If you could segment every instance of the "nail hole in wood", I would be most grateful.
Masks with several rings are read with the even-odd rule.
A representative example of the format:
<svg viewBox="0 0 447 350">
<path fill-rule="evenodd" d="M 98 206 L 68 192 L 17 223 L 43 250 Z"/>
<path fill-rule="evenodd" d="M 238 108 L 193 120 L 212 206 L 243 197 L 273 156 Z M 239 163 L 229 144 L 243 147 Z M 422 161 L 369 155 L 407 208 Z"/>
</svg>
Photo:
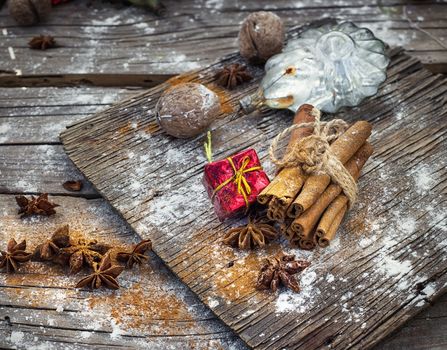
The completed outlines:
<svg viewBox="0 0 447 350">
<path fill-rule="evenodd" d="M 10 326 L 11 326 L 11 321 L 9 316 L 5 316 L 4 319 L 7 325 Z"/>
</svg>

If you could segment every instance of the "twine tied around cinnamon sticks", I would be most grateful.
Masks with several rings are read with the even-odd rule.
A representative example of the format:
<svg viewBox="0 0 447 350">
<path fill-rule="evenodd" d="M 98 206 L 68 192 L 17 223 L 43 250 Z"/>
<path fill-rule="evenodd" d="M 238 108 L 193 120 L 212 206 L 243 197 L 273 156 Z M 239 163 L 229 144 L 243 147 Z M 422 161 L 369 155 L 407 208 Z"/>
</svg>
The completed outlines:
<svg viewBox="0 0 447 350">
<path fill-rule="evenodd" d="M 353 205 L 356 200 L 357 194 L 357 183 L 338 158 L 333 155 L 330 149 L 330 143 L 340 137 L 348 127 L 347 123 L 341 119 L 334 119 L 328 122 L 321 122 L 321 113 L 315 106 L 310 113 L 315 117 L 315 122 L 295 124 L 287 128 L 277 135 L 273 140 L 269 150 L 270 159 L 278 168 L 299 167 L 307 174 L 326 174 L 330 176 L 333 182 L 339 184 L 349 201 L 349 208 Z M 276 154 L 279 147 L 279 142 L 291 132 L 301 128 L 313 128 L 312 134 L 299 140 L 292 145 L 289 145 L 287 151 L 282 159 L 277 158 Z"/>
</svg>

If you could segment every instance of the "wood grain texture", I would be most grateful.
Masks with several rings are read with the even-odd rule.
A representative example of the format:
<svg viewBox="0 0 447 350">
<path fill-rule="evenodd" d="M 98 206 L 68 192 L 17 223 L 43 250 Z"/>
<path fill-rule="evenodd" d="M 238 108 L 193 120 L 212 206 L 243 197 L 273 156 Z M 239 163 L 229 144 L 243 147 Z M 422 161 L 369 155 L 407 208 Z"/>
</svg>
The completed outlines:
<svg viewBox="0 0 447 350">
<path fill-rule="evenodd" d="M 34 346 L 56 349 L 82 349 L 87 347 L 127 349 L 146 348 L 152 349 L 183 348 L 213 349 L 226 348 L 244 349 L 243 343 L 226 327 L 180 282 L 169 272 L 155 255 L 151 253 L 150 262 L 133 271 L 124 271 L 118 280 L 122 287 L 119 291 L 101 290 L 97 291 L 79 290 L 72 288 L 87 272 L 83 270 L 79 275 L 71 276 L 62 268 L 32 261 L 21 268 L 17 274 L 0 273 L 0 344 L 1 348 L 28 349 Z M 104 200 L 90 200 L 66 197 L 51 197 L 60 205 L 55 216 L 51 217 L 20 219 L 13 195 L 0 195 L 0 241 L 3 248 L 9 238 L 26 239 L 29 250 L 49 237 L 56 228 L 64 224 L 69 224 L 72 235 L 79 235 L 123 247 L 133 244 L 139 240 L 135 234 Z"/>
<path fill-rule="evenodd" d="M 169 8 L 167 18 L 158 20 L 167 24 L 156 24 L 156 18 L 137 9 L 118 11 L 106 4 L 92 11 L 77 0 L 75 12 L 70 5 L 58 7 L 59 15 L 51 24 L 27 28 L 17 27 L 6 15 L 6 9 L 0 12 L 0 23 L 7 24 L 7 38 L 0 32 L 0 69 L 27 67 L 25 76 L 16 76 L 14 71 L 0 72 L 0 85 L 15 86 L 77 85 L 91 82 L 96 85 L 153 85 L 188 67 L 202 65 L 234 49 L 238 23 L 249 11 L 264 7 L 264 1 L 239 3 L 228 1 L 221 5 L 217 2 L 168 1 L 168 5 L 191 7 L 193 12 L 186 15 L 172 15 Z M 59 290 L 68 295 L 67 288 L 57 288 L 50 282 L 37 285 L 36 278 L 42 278 L 42 273 L 25 274 L 21 287 L 9 285 L 1 287 L 0 344 L 1 348 L 18 348 L 41 347 L 82 349 L 86 347 L 107 348 L 168 348 L 183 349 L 188 346 L 199 348 L 233 348 L 234 344 L 220 328 L 211 328 L 204 334 L 204 324 L 211 322 L 200 313 L 198 325 L 182 319 L 180 323 L 155 321 L 132 329 L 132 334 L 119 335 L 120 330 L 114 330 L 111 323 L 91 326 L 85 311 L 91 309 L 81 301 L 91 300 L 92 296 L 65 299 L 77 310 L 55 310 L 64 298 L 57 298 Z M 4 193 L 23 191 L 27 193 L 35 191 L 67 195 L 56 180 L 33 158 L 37 151 L 29 154 L 25 151 L 35 146 L 58 145 L 58 134 L 61 128 L 106 107 L 112 102 L 133 93 L 123 89 L 123 94 L 100 88 L 37 89 L 0 89 L 0 144 L 8 144 L 8 148 L 0 149 L 0 153 L 5 161 L 0 162 L 0 186 L 6 175 L 9 187 L 1 186 Z M 308 13 L 313 18 L 329 13 L 356 20 L 359 9 L 363 14 L 361 22 L 371 26 L 379 36 L 392 38 L 394 44 L 404 45 L 434 71 L 445 71 L 446 51 L 437 49 L 431 39 L 414 33 L 401 18 L 402 8 L 398 2 L 383 5 L 381 9 L 373 4 L 369 9 L 367 3 L 341 2 L 326 4 L 302 2 L 300 9 L 297 2 L 275 1 L 266 5 L 282 7 L 278 12 L 282 17 L 290 12 L 288 23 L 297 18 L 306 22 Z M 447 320 L 446 295 L 408 322 L 405 327 L 377 346 L 377 349 L 445 349 L 447 341 L 445 327 Z M 412 17 L 424 28 L 442 37 L 446 19 L 439 3 L 434 8 L 430 2 L 425 1 L 415 4 Z M 42 32 L 55 34 L 65 44 L 75 40 L 77 47 L 69 46 L 43 53 L 28 50 L 25 45 L 29 38 Z M 136 238 L 132 235 L 121 238 L 122 231 L 115 224 L 105 223 L 97 217 L 86 216 L 90 219 L 84 230 L 129 243 Z M 73 168 L 60 147 L 55 147 L 44 160 L 58 167 L 58 178 L 70 178 Z M 12 215 L 5 215 L 11 210 L 12 196 L 0 196 L 0 224 L 3 234 L 9 234 Z M 162 50 L 177 48 L 184 52 L 186 65 L 165 61 L 162 56 L 154 55 L 154 46 L 161 46 Z M 75 212 L 88 212 L 97 207 L 109 208 L 104 202 L 73 198 L 67 208 Z M 25 300 L 35 300 L 31 295 L 42 290 L 52 300 L 58 301 L 53 305 L 46 305 L 44 299 L 36 306 L 26 304 Z M 171 288 L 165 282 L 165 270 L 161 267 L 161 274 L 144 280 L 149 291 L 154 291 L 152 283 L 159 280 L 163 288 Z M 179 324 L 198 334 L 194 336 L 174 336 Z M 21 54 L 16 65 L 9 61 L 8 44 Z M 185 20 L 194 22 L 186 34 L 171 32 L 173 23 L 178 28 L 188 26 Z M 194 43 L 203 42 L 200 56 L 188 46 L 188 36 Z M 139 60 L 135 57 L 127 58 L 129 46 L 135 52 L 147 53 L 147 57 Z M 107 209 L 99 215 L 114 223 L 116 217 Z M 155 75 L 145 68 L 155 67 L 157 62 L 165 68 Z M 197 307 L 197 299 L 183 299 L 188 308 Z M 111 18 L 120 21 L 130 21 L 124 24 L 100 23 Z M 140 316 L 132 313 L 127 321 L 136 323 Z M 115 46 L 125 48 L 109 53 L 112 40 Z M 110 310 L 101 310 L 100 315 L 110 319 Z M 4 150 L 12 151 L 15 157 L 3 157 Z M 214 40 L 219 51 L 208 50 Z M 157 30 L 153 35 L 146 33 L 152 26 Z M 88 38 L 92 37 L 99 38 L 97 46 Z M 63 66 L 74 53 L 73 63 Z M 186 44 L 174 40 L 178 34 Z M 418 50 L 424 45 L 428 45 L 428 51 Z M 145 47 L 146 43 L 153 43 L 151 50 Z M 148 268 L 159 269 L 158 262 Z M 126 37 L 115 40 L 122 32 Z M 106 31 L 114 33 L 115 37 L 106 35 Z M 48 225 L 40 223 L 39 231 Z M 59 276 L 62 271 L 50 271 Z M 4 310 L 5 299 L 10 303 Z M 151 326 L 149 334 L 143 329 Z M 159 27 L 167 33 L 158 33 Z M 91 67 L 90 61 L 94 62 L 96 69 Z M 81 225 L 79 219 L 70 219 Z M 366 17 L 369 12 L 374 13 L 370 18 Z M 127 62 L 132 62 L 128 67 L 123 66 Z M 92 56 L 95 49 L 100 52 Z M 84 196 L 98 196 L 88 193 Z M 22 171 L 17 171 L 19 163 Z M 132 125 L 127 125 L 122 132 Z"/>
<path fill-rule="evenodd" d="M 54 194 L 82 196 L 92 198 L 100 196 L 92 186 L 73 165 L 60 146 L 59 133 L 68 125 L 85 118 L 89 115 L 110 106 L 114 101 L 124 98 L 135 93 L 135 91 L 122 88 L 106 88 L 100 89 L 84 87 L 80 88 L 0 88 L 0 193 L 37 193 L 48 192 Z M 82 179 L 85 187 L 79 192 L 68 192 L 62 186 L 64 181 Z"/>
<path fill-rule="evenodd" d="M 147 348 L 156 349 L 182 349 L 188 347 L 202 349 L 230 348 L 245 349 L 242 341 L 219 321 L 199 300 L 166 269 L 160 260 L 152 253 L 150 264 L 131 274 L 122 276 L 123 289 L 117 293 L 102 291 L 94 293 L 72 289 L 81 276 L 67 276 L 64 270 L 38 263 L 33 263 L 17 275 L 10 276 L 0 272 L 0 348 L 27 349 L 34 346 L 49 347 L 57 349 L 83 349 L 87 347 L 127 349 Z M 52 197 L 61 206 L 54 217 L 19 220 L 14 195 L 0 195 L 0 241 L 3 246 L 11 236 L 28 239 L 28 246 L 32 247 L 48 237 L 55 228 L 64 223 L 69 223 L 73 231 L 95 238 L 121 245 L 133 244 L 138 238 L 135 234 L 104 200 L 98 199 L 90 200 L 66 196 L 99 197 L 91 185 L 75 168 L 62 149 L 58 135 L 67 125 L 109 106 L 115 101 L 136 93 L 132 90 L 81 87 L 77 88 L 0 88 L 0 193 L 31 193 L 50 192 L 53 196 L 62 193 L 64 197 Z M 72 178 L 83 179 L 85 187 L 83 191 L 75 193 L 66 191 L 61 187 L 63 180 Z M 140 298 L 146 299 L 142 306 Z"/>
<path fill-rule="evenodd" d="M 93 187 L 76 168 L 64 152 L 61 145 L 36 145 L 12 146 L 6 145 L 0 147 L 0 193 L 19 193 L 32 194 L 48 192 L 53 194 L 83 196 L 90 198 L 97 198 L 98 194 Z M 62 187 L 63 182 L 81 179 L 84 185 L 81 191 L 77 192 L 69 192 Z"/>
<path fill-rule="evenodd" d="M 339 114 L 348 121 L 366 119 L 374 124 L 372 140 L 376 153 L 364 170 L 360 183 L 360 197 L 357 206 L 349 215 L 331 248 L 310 253 L 288 248 L 283 241 L 271 246 L 265 251 L 244 253 L 222 246 L 220 239 L 228 227 L 238 223 L 232 222 L 218 223 L 201 183 L 201 177 L 205 159 L 202 153 L 202 136 L 189 140 L 176 140 L 163 134 L 155 122 L 153 108 L 161 91 L 180 80 L 199 80 L 213 89 L 212 78 L 216 70 L 226 63 L 238 61 L 239 57 L 234 55 L 200 71 L 200 78 L 193 74 L 158 86 L 72 127 L 62 134 L 65 149 L 73 161 L 120 213 L 139 235 L 153 239 L 154 250 L 167 264 L 214 312 L 252 347 L 262 349 L 312 349 L 328 346 L 335 349 L 363 349 L 371 347 L 431 303 L 434 298 L 444 292 L 447 286 L 446 237 L 446 122 L 447 106 L 445 77 L 433 74 L 422 67 L 421 62 L 394 49 L 387 80 L 378 94 L 358 107 Z M 258 152 L 268 173 L 273 174 L 273 170 L 266 157 L 269 140 L 292 121 L 288 112 L 269 111 L 261 115 L 232 115 L 213 126 L 215 160 L 253 146 Z M 262 258 L 281 249 L 312 260 L 312 265 L 301 274 L 302 294 L 281 291 L 279 296 L 254 290 L 254 283 Z M 236 106 L 240 97 L 254 91 L 256 81 L 226 95 L 227 105 Z M 252 72 L 258 79 L 263 73 L 253 68 Z"/>
<path fill-rule="evenodd" d="M 101 324 L 96 330 L 85 323 L 87 311 L 91 310 L 85 301 L 94 299 L 95 295 L 81 292 L 75 300 L 69 297 L 74 292 L 69 288 L 54 285 L 54 281 L 41 280 L 38 286 L 36 282 L 43 275 L 38 273 L 27 273 L 21 276 L 24 287 L 13 285 L 11 280 L 0 288 L 1 309 L 0 314 L 0 345 L 7 348 L 12 347 L 20 348 L 16 342 L 23 336 L 22 342 L 26 345 L 32 340 L 32 346 L 81 349 L 91 345 L 97 348 L 139 348 L 150 344 L 151 349 L 170 347 L 174 349 L 184 349 L 186 345 L 194 345 L 198 348 L 244 348 L 241 343 L 235 344 L 235 337 L 223 330 L 205 308 L 192 320 L 152 320 L 132 329 L 132 336 L 111 336 L 113 331 L 111 324 Z M 0 89 L 1 110 L 0 130 L 9 129 L 0 134 L 3 144 L 25 144 L 29 142 L 42 144 L 57 143 L 59 132 L 68 124 L 106 107 L 114 100 L 121 99 L 136 92 L 123 89 L 80 88 L 16 88 Z M 445 328 L 447 324 L 447 294 L 432 306 L 408 322 L 403 329 L 378 345 L 377 349 L 418 349 L 429 344 L 430 349 L 441 349 L 447 342 Z M 80 198 L 67 199 L 58 197 L 55 201 L 63 203 L 64 217 L 73 227 L 80 224 L 84 232 L 116 240 L 124 244 L 132 243 L 136 238 L 102 200 L 87 200 Z M 13 196 L 0 196 L 0 226 L 4 242 L 13 227 L 17 237 L 29 237 L 29 226 L 35 231 L 37 226 L 17 220 Z M 160 288 L 165 289 L 173 285 L 173 290 L 180 290 L 182 297 L 184 289 L 174 280 L 154 255 L 150 267 L 153 271 L 145 288 L 151 296 Z M 34 185 L 41 177 L 42 168 L 34 163 L 26 152 L 15 152 L 18 162 L 29 165 L 24 173 L 35 172 Z M 63 292 L 64 297 L 59 297 L 56 305 L 50 305 L 44 300 L 29 306 L 24 300 L 36 300 L 27 295 L 38 293 L 41 289 L 51 299 Z M 62 189 L 41 180 L 37 189 L 41 192 L 59 193 Z M 181 338 L 173 336 L 179 324 L 184 325 L 197 335 Z M 23 185 L 18 177 L 9 181 L 17 191 L 30 192 L 32 188 Z M 74 283 L 75 278 L 65 279 L 61 270 L 51 268 L 51 275 L 61 279 L 59 283 Z M 195 297 L 181 298 L 188 308 L 201 309 Z M 162 335 L 150 337 L 143 329 L 146 324 L 155 330 L 155 324 Z M 54 222 L 40 222 L 37 231 L 41 232 L 51 225 L 57 225 L 59 218 Z M 76 307 L 76 311 L 55 309 L 65 301 Z M 95 212 L 95 215 L 83 216 L 82 221 L 71 218 L 77 212 L 86 213 Z M 130 315 L 127 321 L 137 326 L 138 315 Z M 9 173 L 14 163 L 1 167 L 3 172 Z M 59 162 L 59 169 L 70 169 L 69 163 Z M 101 309 L 100 316 L 110 316 L 110 311 Z M 53 155 L 57 157 L 64 151 L 58 147 Z M 203 335 L 204 323 L 209 332 Z M 154 281 L 160 282 L 154 291 Z M 152 315 L 156 310 L 144 310 Z M 95 317 L 91 316 L 87 319 L 94 321 Z M 36 239 L 31 236 L 30 244 Z"/>
<path fill-rule="evenodd" d="M 66 88 L 25 88 L 0 88 L 0 144 L 4 145 L 47 144 L 59 144 L 59 132 L 67 126 L 83 119 L 90 115 L 108 107 L 117 101 L 135 94 L 135 90 L 131 90 L 123 88 L 104 88 L 100 89 L 88 87 Z"/>
<path fill-rule="evenodd" d="M 402 0 L 387 2 L 349 0 L 325 2 L 278 0 L 273 3 L 269 1 L 206 1 L 190 0 L 184 1 L 166 0 L 167 14 L 160 19 L 140 8 L 128 8 L 117 10 L 113 5 L 95 1 L 92 7 L 87 7 L 88 0 L 78 1 L 54 8 L 47 22 L 40 24 L 40 32 L 53 35 L 59 44 L 60 48 L 44 51 L 30 51 L 26 44 L 36 33 L 36 27 L 20 27 L 8 16 L 6 8 L 0 12 L 0 21 L 4 30 L 0 38 L 0 51 L 3 58 L 0 63 L 0 86 L 64 85 L 85 84 L 108 85 L 138 85 L 153 86 L 172 75 L 203 67 L 237 48 L 237 35 L 240 24 L 249 12 L 261 10 L 270 10 L 282 17 L 288 27 L 328 17 L 351 21 L 371 29 L 381 38 L 393 45 L 404 46 L 410 53 L 438 72 L 447 72 L 445 48 L 421 31 L 417 30 L 416 26 L 428 31 L 446 44 L 445 33 L 447 26 L 447 5 L 433 1 L 422 1 L 409 4 Z M 14 56 L 10 55 L 9 50 L 13 50 Z"/>
</svg>

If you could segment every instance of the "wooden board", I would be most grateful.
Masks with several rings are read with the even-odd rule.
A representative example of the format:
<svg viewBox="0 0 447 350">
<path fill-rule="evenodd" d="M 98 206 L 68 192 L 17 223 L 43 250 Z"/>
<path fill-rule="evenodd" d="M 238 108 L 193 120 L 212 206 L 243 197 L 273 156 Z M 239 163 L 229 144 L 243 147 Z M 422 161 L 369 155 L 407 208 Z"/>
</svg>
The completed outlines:
<svg viewBox="0 0 447 350">
<path fill-rule="evenodd" d="M 126 97 L 136 93 L 122 88 L 104 88 L 100 90 L 87 87 L 83 88 L 0 88 L 0 193 L 38 193 L 47 192 L 56 194 L 84 196 L 91 198 L 100 196 L 86 180 L 83 190 L 77 193 L 69 192 L 62 188 L 62 184 L 68 180 L 84 179 L 82 174 L 76 169 L 63 151 L 58 137 L 59 133 L 67 125 L 74 123 L 99 110 L 110 105 L 117 99 Z"/>
<path fill-rule="evenodd" d="M 92 292 L 73 288 L 77 281 L 86 275 L 86 271 L 71 277 L 62 268 L 38 262 L 32 262 L 15 274 L 0 273 L 0 344 L 1 348 L 28 349 L 35 347 L 66 349 L 84 349 L 88 347 L 117 348 L 181 349 L 186 347 L 205 349 L 228 348 L 245 349 L 243 343 L 201 304 L 199 300 L 166 269 L 160 260 L 153 253 L 149 263 L 136 270 L 123 272 L 119 279 L 122 288 L 118 291 L 102 290 Z M 138 238 L 122 219 L 118 217 L 108 203 L 101 199 L 89 200 L 81 198 L 51 197 L 55 202 L 61 205 L 53 217 L 19 219 L 13 195 L 0 195 L 0 241 L 3 249 L 9 238 L 26 239 L 30 249 L 49 237 L 59 225 L 69 224 L 73 235 L 79 235 L 120 246 L 127 246 L 136 242 Z"/>
<path fill-rule="evenodd" d="M 121 317 L 100 305 L 93 308 L 95 298 L 101 298 L 108 294 L 101 291 L 98 295 L 80 292 L 72 299 L 73 290 L 64 286 L 75 283 L 76 277 L 65 278 L 61 270 L 50 268 L 52 279 L 31 271 L 23 272 L 18 279 L 11 279 L 0 285 L 0 346 L 5 348 L 27 346 L 85 348 L 86 346 L 140 348 L 145 345 L 152 349 L 168 347 L 175 349 L 185 349 L 185 344 L 201 348 L 245 349 L 242 343 L 237 341 L 233 332 L 226 330 L 192 293 L 187 291 L 181 282 L 168 272 L 154 254 L 149 265 L 150 274 L 142 279 L 147 282 L 142 294 L 149 297 L 165 291 L 181 311 L 176 319 L 159 319 L 159 307 L 141 310 L 146 320 L 139 325 L 140 316 L 137 312 L 127 316 L 125 322 L 117 325 L 126 333 L 118 335 L 113 330 L 111 322 L 92 327 L 98 318 L 107 318 L 117 323 Z M 35 152 L 25 152 L 23 147 L 50 145 L 57 146 L 59 132 L 67 125 L 108 106 L 114 101 L 136 93 L 127 89 L 79 88 L 0 88 L 0 146 L 8 144 L 8 151 L 13 153 L 15 161 L 0 162 L 0 193 L 20 193 L 49 192 L 54 195 L 63 191 L 58 180 L 54 181 L 54 174 L 48 173 L 44 177 L 45 168 L 34 160 Z M 17 238 L 27 237 L 31 245 L 55 226 L 64 221 L 73 227 L 100 239 L 106 237 L 122 244 L 132 244 L 137 238 L 104 200 L 86 200 L 81 196 L 98 197 L 97 192 L 76 194 L 64 191 L 64 197 L 58 197 L 54 200 L 63 206 L 63 211 L 53 220 L 39 220 L 39 224 L 22 221 L 17 217 L 13 195 L 0 196 L 0 212 L 1 242 L 6 241 L 12 230 Z M 419 349 L 422 345 L 434 350 L 447 345 L 447 295 L 443 295 L 440 300 L 406 324 L 401 330 L 379 344 L 377 349 L 390 350 L 404 347 L 409 350 Z M 65 173 L 64 178 L 70 178 L 74 169 L 69 161 L 55 161 L 66 158 L 61 147 L 54 147 L 51 153 L 52 163 L 57 164 L 59 173 Z M 45 299 L 39 300 L 26 296 L 44 293 L 52 301 L 58 296 L 56 305 L 50 305 Z M 140 290 L 129 290 L 126 277 L 126 289 L 117 293 L 117 297 L 132 296 Z M 75 311 L 56 309 L 64 305 L 66 300 Z M 190 331 L 188 336 L 178 331 L 179 323 Z M 17 163 L 21 164 L 22 173 L 11 174 Z M 33 301 L 32 305 L 26 304 L 28 299 Z M 87 314 L 96 310 L 95 316 Z M 33 264 L 34 269 L 43 265 Z M 73 194 L 80 197 L 67 198 Z M 186 314 L 185 309 L 194 311 Z"/>
<path fill-rule="evenodd" d="M 352 21 L 371 28 L 377 36 L 394 45 L 404 46 L 409 52 L 436 72 L 447 72 L 447 55 L 444 47 L 416 27 L 426 31 L 446 45 L 445 32 L 447 25 L 447 6 L 441 2 L 431 1 L 419 1 L 409 4 L 404 0 L 378 2 L 373 0 L 345 0 L 318 2 L 312 0 L 294 1 L 287 0 L 237 1 L 163 0 L 167 8 L 166 16 L 159 18 L 139 8 L 130 7 L 119 10 L 111 4 L 95 1 L 89 8 L 90 0 L 76 0 L 53 9 L 48 20 L 37 27 L 19 27 L 8 14 L 6 6 L 0 13 L 0 50 L 2 59 L 0 63 L 0 86 L 67 85 L 89 84 L 122 86 L 127 85 L 153 86 L 175 74 L 202 67 L 237 49 L 237 34 L 242 20 L 252 11 L 270 10 L 282 17 L 288 27 L 327 17 Z M 45 51 L 32 51 L 26 46 L 29 39 L 41 33 L 53 35 L 61 47 Z"/>
<path fill-rule="evenodd" d="M 446 232 L 446 113 L 446 77 L 433 74 L 423 68 L 420 62 L 397 50 L 393 50 L 387 80 L 377 96 L 366 101 L 360 106 L 340 114 L 348 121 L 366 119 L 374 124 L 372 142 L 376 149 L 375 155 L 365 168 L 361 181 L 359 202 L 349 215 L 331 248 L 310 253 L 288 248 L 284 241 L 274 244 L 265 251 L 243 253 L 223 246 L 219 241 L 226 229 L 237 222 L 218 223 L 201 183 L 202 172 L 205 159 L 202 153 L 202 136 L 192 140 L 174 140 L 158 129 L 154 116 L 154 107 L 160 93 L 167 87 L 181 80 L 199 80 L 212 88 L 213 75 L 223 64 L 240 61 L 236 54 L 197 73 L 162 84 L 70 128 L 62 134 L 64 146 L 71 159 L 121 214 L 139 235 L 154 240 L 154 250 L 180 279 L 251 347 L 262 349 L 312 349 L 325 346 L 338 349 L 369 348 L 428 305 L 447 288 Z M 291 123 L 290 113 L 270 111 L 260 116 L 228 116 L 213 127 L 215 158 L 222 158 L 242 149 L 253 147 L 258 151 L 268 172 L 274 173 L 266 154 L 270 139 Z M 277 295 L 254 290 L 254 283 L 262 258 L 281 248 L 311 260 L 312 264 L 301 276 L 302 293 L 294 294 L 283 290 Z M 239 98 L 255 90 L 255 82 L 223 96 L 226 108 L 235 107 Z M 259 79 L 262 71 L 253 69 L 253 74 Z"/>
<path fill-rule="evenodd" d="M 62 269 L 35 262 L 12 277 L 0 271 L 0 348 L 28 349 L 33 347 L 83 349 L 87 347 L 118 348 L 184 349 L 185 346 L 203 349 L 215 349 L 226 348 L 245 349 L 243 342 L 219 320 L 176 278 L 164 266 L 153 253 L 149 264 L 131 274 L 122 274 L 121 279 L 124 288 L 118 292 L 102 291 L 93 293 L 73 290 L 73 286 L 81 276 L 68 276 Z M 60 206 L 56 217 L 21 220 L 17 214 L 17 208 L 13 195 L 0 195 L 0 241 L 3 249 L 9 237 L 26 238 L 31 247 L 47 237 L 59 224 L 68 223 L 74 231 L 101 240 L 111 241 L 120 245 L 132 244 L 138 240 L 137 236 L 113 210 L 107 202 L 101 199 L 85 199 L 100 197 L 86 179 L 77 171 L 60 146 L 58 135 L 66 126 L 110 105 L 114 101 L 136 93 L 128 89 L 79 87 L 75 88 L 0 88 L 0 193 L 34 193 L 49 192 Z M 67 192 L 62 187 L 63 181 L 74 178 L 83 180 L 85 186 L 82 192 Z M 144 308 L 139 301 L 143 297 Z"/>
</svg>

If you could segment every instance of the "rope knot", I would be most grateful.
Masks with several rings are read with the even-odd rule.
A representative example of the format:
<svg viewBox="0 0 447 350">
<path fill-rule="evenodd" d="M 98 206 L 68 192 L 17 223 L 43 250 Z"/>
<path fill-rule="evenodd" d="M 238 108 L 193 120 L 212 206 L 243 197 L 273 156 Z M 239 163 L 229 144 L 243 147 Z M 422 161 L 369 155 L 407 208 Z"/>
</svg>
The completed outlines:
<svg viewBox="0 0 447 350">
<path fill-rule="evenodd" d="M 347 123 L 340 119 L 335 119 L 328 122 L 320 122 L 321 115 L 319 110 L 314 108 L 311 113 L 315 117 L 315 121 L 311 123 L 302 123 L 293 125 L 283 131 L 275 137 L 270 147 L 269 152 L 272 162 L 280 168 L 289 167 L 300 167 L 306 174 L 319 174 L 321 173 L 329 175 L 334 182 L 341 186 L 346 196 L 348 197 L 350 206 L 355 202 L 357 191 L 357 186 L 355 181 L 340 161 L 330 152 L 330 143 L 340 137 L 348 127 Z M 297 141 L 288 150 L 282 159 L 278 159 L 275 154 L 278 147 L 279 141 L 291 132 L 300 128 L 313 128 L 312 134 Z"/>
<path fill-rule="evenodd" d="M 291 158 L 289 164 L 293 161 L 294 166 L 302 166 L 303 170 L 309 173 L 315 173 L 321 171 L 322 165 L 324 161 L 326 152 L 329 147 L 329 143 L 325 140 L 318 136 L 314 135 L 310 135 L 310 136 L 299 141 L 295 145 L 291 150 L 289 154 Z"/>
</svg>

